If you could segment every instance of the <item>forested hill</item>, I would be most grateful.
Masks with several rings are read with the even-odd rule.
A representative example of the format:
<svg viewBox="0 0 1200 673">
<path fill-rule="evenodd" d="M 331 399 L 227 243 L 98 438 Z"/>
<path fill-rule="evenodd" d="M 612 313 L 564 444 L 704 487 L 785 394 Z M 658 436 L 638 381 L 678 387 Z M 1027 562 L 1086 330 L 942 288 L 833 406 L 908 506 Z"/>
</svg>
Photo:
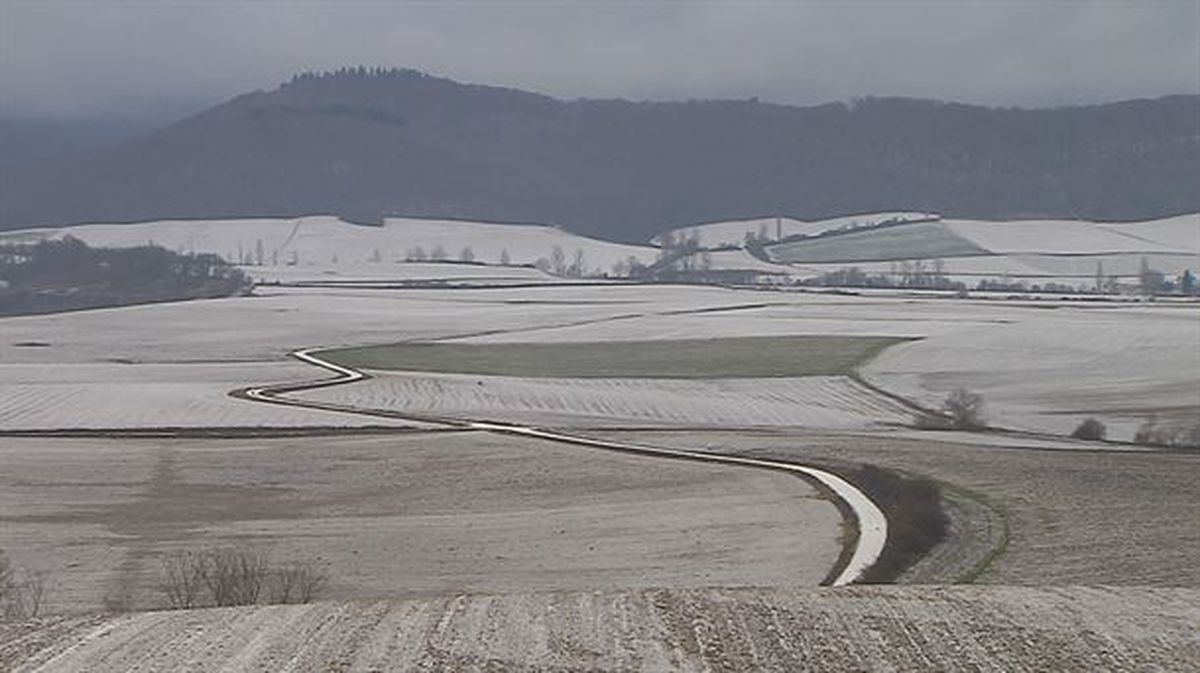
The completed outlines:
<svg viewBox="0 0 1200 673">
<path fill-rule="evenodd" d="M 106 221 L 326 213 L 372 223 L 387 214 L 559 224 L 573 231 L 609 239 L 643 241 L 665 228 L 704 221 L 781 214 L 807 219 L 858 212 L 902 209 L 940 212 L 948 216 L 995 219 L 1036 216 L 1109 220 L 1144 219 L 1200 210 L 1200 96 L 1178 96 L 1101 105 L 1040 110 L 999 109 L 912 99 L 874 99 L 806 108 L 749 101 L 655 103 L 608 100 L 564 101 L 516 90 L 464 84 L 411 71 L 349 69 L 335 73 L 299 76 L 276 90 L 246 94 L 172 126 L 83 159 L 56 162 L 0 174 L 0 228 Z"/>
</svg>

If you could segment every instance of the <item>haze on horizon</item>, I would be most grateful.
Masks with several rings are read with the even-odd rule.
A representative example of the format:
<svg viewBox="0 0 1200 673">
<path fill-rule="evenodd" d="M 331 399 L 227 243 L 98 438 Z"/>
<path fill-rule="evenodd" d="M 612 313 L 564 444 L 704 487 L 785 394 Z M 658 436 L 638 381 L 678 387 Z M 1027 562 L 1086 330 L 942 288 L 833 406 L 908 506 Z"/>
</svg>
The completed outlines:
<svg viewBox="0 0 1200 673">
<path fill-rule="evenodd" d="M 719 3 L 475 2 L 386 4 L 369 2 L 171 3 L 0 0 L 0 116 L 167 116 L 192 112 L 249 90 L 272 88 L 297 72 L 353 65 L 410 67 L 462 81 L 521 88 L 563 98 L 614 98 L 662 100 L 753 97 L 786 104 L 808 104 L 870 96 L 911 96 L 999 106 L 1043 107 L 1200 92 L 1200 4 L 1192 0 L 1129 2 L 999 2 Z"/>
</svg>

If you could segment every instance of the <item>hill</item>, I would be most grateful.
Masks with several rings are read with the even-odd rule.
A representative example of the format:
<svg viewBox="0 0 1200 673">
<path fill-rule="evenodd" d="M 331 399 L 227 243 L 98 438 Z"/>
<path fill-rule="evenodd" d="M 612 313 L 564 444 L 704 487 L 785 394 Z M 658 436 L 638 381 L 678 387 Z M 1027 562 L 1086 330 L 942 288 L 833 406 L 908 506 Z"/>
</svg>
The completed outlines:
<svg viewBox="0 0 1200 673">
<path fill-rule="evenodd" d="M 615 100 L 560 100 L 512 89 L 462 84 L 408 70 L 347 69 L 335 73 L 300 76 L 274 90 L 249 93 L 161 130 L 86 157 L 9 169 L 0 176 L 0 228 L 179 218 L 279 217 L 326 213 L 369 224 L 394 216 L 554 223 L 580 234 L 615 240 L 644 242 L 673 225 L 778 215 L 807 219 L 899 208 L 977 219 L 1029 217 L 1110 220 L 1147 219 L 1200 210 L 1200 96 L 1179 96 L 1102 105 L 1039 110 L 999 109 L 912 99 L 874 99 L 801 108 L 747 100 L 656 103 Z"/>
<path fill-rule="evenodd" d="M 784 264 L 796 275 L 809 278 L 824 273 L 838 273 L 851 267 L 868 274 L 937 276 L 966 283 L 971 289 L 984 280 L 1015 284 L 1052 284 L 1090 290 L 1105 284 L 1137 285 L 1144 264 L 1174 281 L 1200 267 L 1200 214 L 1192 214 L 1144 222 L 1104 223 L 1075 220 L 1029 220 L 998 222 L 946 219 L 842 230 L 827 230 L 817 235 L 801 236 L 765 244 L 766 253 L 775 263 Z"/>
<path fill-rule="evenodd" d="M 485 270 L 484 265 L 505 267 L 504 274 L 516 273 L 528 280 L 549 278 L 537 269 L 562 277 L 599 276 L 632 259 L 649 265 L 658 253 L 658 248 L 620 244 L 576 235 L 548 226 L 422 219 L 389 218 L 380 226 L 356 225 L 327 215 L 291 219 L 271 218 L 219 220 L 185 220 L 116 224 L 97 224 L 0 232 L 0 245 L 9 242 L 30 242 L 71 236 L 97 246 L 122 248 L 143 245 L 151 241 L 174 251 L 216 254 L 231 263 L 240 264 L 251 277 L 265 281 L 281 280 L 410 278 L 415 270 L 437 271 L 437 277 L 485 274 L 494 280 L 499 269 Z"/>
<path fill-rule="evenodd" d="M 0 625 L 0 664 L 16 671 L 125 671 L 147 664 L 158 670 L 289 670 L 354 671 L 445 670 L 472 671 L 553 671 L 958 670 L 1036 671 L 1053 670 L 1192 670 L 1200 651 L 1195 631 L 1199 595 L 1195 589 L 1106 588 L 930 587 L 863 586 L 846 588 L 676 589 L 447 596 L 410 600 L 166 611 L 107 616 L 61 617 Z"/>
<path fill-rule="evenodd" d="M 970 290 L 991 284 L 1012 290 L 1019 286 L 1097 291 L 1097 272 L 1106 293 L 1140 286 L 1143 262 L 1177 286 L 1185 273 L 1200 270 L 1200 213 L 1144 222 L 1102 223 L 1079 220 L 1026 220 L 1014 221 L 944 220 L 932 213 L 881 212 L 814 221 L 768 218 L 711 223 L 674 229 L 655 239 L 693 246 L 677 253 L 654 246 L 621 244 L 573 234 L 554 227 L 447 220 L 387 218 L 381 226 L 356 225 L 334 217 L 158 221 L 121 224 L 94 224 L 0 232 L 0 246 L 74 237 L 94 246 L 124 248 L 153 243 L 178 252 L 216 254 L 259 281 L 342 283 L 442 281 L 457 284 L 520 284 L 563 281 L 574 278 L 627 278 L 637 265 L 653 268 L 665 254 L 678 269 L 688 264 L 711 282 L 797 282 L 856 286 L 884 280 L 901 287 L 937 287 L 941 283 L 961 283 Z M 757 258 L 746 248 L 748 235 L 760 250 Z"/>
</svg>

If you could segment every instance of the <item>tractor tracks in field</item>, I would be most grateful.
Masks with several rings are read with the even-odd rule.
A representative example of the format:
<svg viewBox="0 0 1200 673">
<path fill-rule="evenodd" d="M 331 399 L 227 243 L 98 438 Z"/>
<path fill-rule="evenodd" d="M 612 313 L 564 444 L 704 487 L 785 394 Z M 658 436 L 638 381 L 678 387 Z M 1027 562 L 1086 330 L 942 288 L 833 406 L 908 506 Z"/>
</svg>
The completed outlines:
<svg viewBox="0 0 1200 673">
<path fill-rule="evenodd" d="M 487 432 L 538 439 L 571 445 L 649 457 L 770 470 L 794 475 L 811 482 L 834 497 L 844 515 L 852 522 L 857 534 L 848 536 L 851 547 L 846 548 L 823 584 L 838 586 L 854 583 L 879 559 L 887 540 L 888 523 L 883 511 L 866 495 L 851 483 L 828 471 L 800 464 L 692 450 L 664 448 L 599 439 L 525 425 L 361 407 L 289 397 L 293 393 L 368 380 L 370 376 L 364 372 L 323 359 L 317 347 L 292 352 L 294 358 L 333 373 L 332 377 L 308 381 L 246 387 L 230 392 L 233 397 L 259 402 L 410 421 L 454 430 Z"/>
</svg>

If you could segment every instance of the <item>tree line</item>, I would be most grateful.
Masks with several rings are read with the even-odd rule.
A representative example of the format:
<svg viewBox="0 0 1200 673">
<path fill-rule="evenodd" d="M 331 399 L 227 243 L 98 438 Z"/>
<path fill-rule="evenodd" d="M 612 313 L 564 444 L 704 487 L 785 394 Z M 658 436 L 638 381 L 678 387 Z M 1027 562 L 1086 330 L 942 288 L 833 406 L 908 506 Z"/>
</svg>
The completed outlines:
<svg viewBox="0 0 1200 673">
<path fill-rule="evenodd" d="M 0 315 L 32 314 L 153 302 L 228 296 L 248 291 L 251 286 L 249 278 L 215 254 L 180 254 L 152 245 L 129 248 L 93 248 L 77 238 L 67 236 L 60 240 L 45 240 L 30 244 L 0 244 Z"/>
</svg>

